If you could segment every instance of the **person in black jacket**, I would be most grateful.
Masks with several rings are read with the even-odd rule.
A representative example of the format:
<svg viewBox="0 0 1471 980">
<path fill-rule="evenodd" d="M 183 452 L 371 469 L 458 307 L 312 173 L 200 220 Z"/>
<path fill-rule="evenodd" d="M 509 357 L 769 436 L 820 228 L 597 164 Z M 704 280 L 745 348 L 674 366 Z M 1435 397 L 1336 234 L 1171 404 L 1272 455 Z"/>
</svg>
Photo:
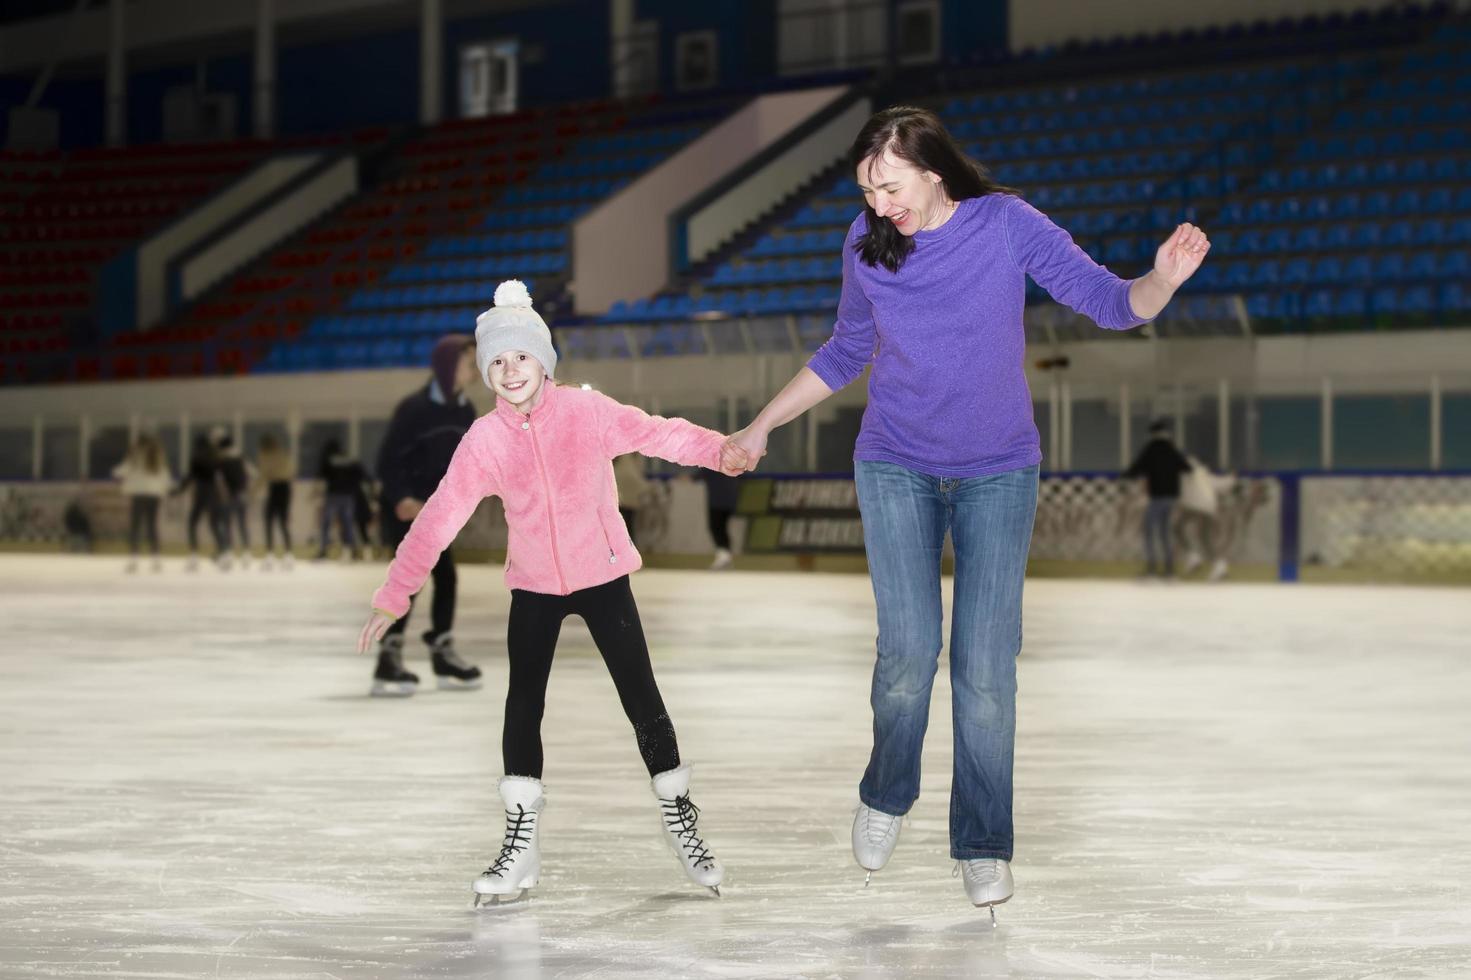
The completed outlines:
<svg viewBox="0 0 1471 980">
<path fill-rule="evenodd" d="M 379 514 L 382 544 L 391 551 L 403 540 L 413 520 L 445 474 L 456 448 L 478 415 L 463 390 L 477 375 L 473 338 L 461 334 L 441 337 L 431 353 L 432 376 L 427 385 L 402 400 L 395 411 L 379 451 L 376 470 L 381 487 Z M 457 573 L 451 548 L 446 548 L 432 571 L 434 593 L 431 608 L 431 628 L 421 636 L 430 649 L 431 663 L 440 689 L 472 689 L 481 686 L 481 670 L 460 658 L 453 646 L 452 632 L 456 603 Z M 402 652 L 405 629 L 413 607 L 393 623 L 382 640 L 371 693 L 377 696 L 408 696 L 415 692 L 419 678 L 403 667 Z"/>
<path fill-rule="evenodd" d="M 359 461 L 345 453 L 338 438 L 329 438 L 322 449 L 319 474 L 324 483 L 324 501 L 321 520 L 319 550 L 315 560 L 326 560 L 330 540 L 331 528 L 334 520 L 338 525 L 342 541 L 343 557 L 355 560 L 360 556 L 356 532 L 356 498 L 368 477 Z"/>
<path fill-rule="evenodd" d="M 1166 579 L 1174 575 L 1173 551 L 1170 533 L 1171 515 L 1180 495 L 1182 475 L 1192 469 L 1189 462 L 1169 438 L 1170 423 L 1165 419 L 1158 419 L 1149 426 L 1151 438 L 1139 455 L 1120 477 L 1126 479 L 1144 477 L 1149 499 L 1143 522 L 1143 535 L 1147 575 L 1163 574 Z M 1162 573 L 1156 569 L 1156 542 L 1163 560 Z"/>
<path fill-rule="evenodd" d="M 195 438 L 188 468 L 183 480 L 173 492 L 177 495 L 192 487 L 192 499 L 187 523 L 189 555 L 187 567 L 192 572 L 198 567 L 198 524 L 201 518 L 207 518 L 216 546 L 215 560 L 221 569 L 229 569 L 228 541 L 228 527 L 223 506 L 224 487 L 214 443 L 208 434 L 200 432 Z"/>
<path fill-rule="evenodd" d="M 253 467 L 235 446 L 233 436 L 227 429 L 218 428 L 213 437 L 222 493 L 221 505 L 227 536 L 232 536 L 237 560 L 243 568 L 248 563 L 250 546 L 247 515 L 246 495 L 253 478 Z"/>
</svg>

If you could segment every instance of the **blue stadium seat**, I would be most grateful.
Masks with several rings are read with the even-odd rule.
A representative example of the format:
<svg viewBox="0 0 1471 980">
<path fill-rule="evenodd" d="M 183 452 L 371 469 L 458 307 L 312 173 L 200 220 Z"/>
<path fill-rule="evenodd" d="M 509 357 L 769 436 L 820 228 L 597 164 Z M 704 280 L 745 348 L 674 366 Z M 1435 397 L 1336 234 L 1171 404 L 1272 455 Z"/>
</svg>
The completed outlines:
<svg viewBox="0 0 1471 980">
<path fill-rule="evenodd" d="M 1401 299 L 1401 307 L 1405 313 L 1416 315 L 1428 314 L 1434 311 L 1436 307 L 1436 298 L 1434 288 L 1426 283 L 1413 286 L 1406 290 Z"/>
<path fill-rule="evenodd" d="M 1361 223 L 1353 226 L 1350 243 L 1352 247 L 1361 249 L 1378 247 L 1381 239 L 1381 226 L 1377 223 Z"/>
<path fill-rule="evenodd" d="M 1374 289 L 1371 295 L 1371 309 L 1377 315 L 1394 314 L 1400 312 L 1400 296 L 1398 288 L 1394 286 L 1381 286 Z"/>
<path fill-rule="evenodd" d="M 1471 279 L 1471 252 L 1463 249 L 1442 253 L 1435 267 L 1435 277 L 1445 279 Z"/>
<path fill-rule="evenodd" d="M 1341 317 L 1363 317 L 1367 311 L 1367 300 L 1365 292 L 1361 289 L 1349 289 L 1337 291 L 1333 311 L 1333 315 Z"/>
<path fill-rule="evenodd" d="M 1415 224 L 1411 240 L 1412 244 L 1420 247 L 1437 245 L 1444 241 L 1446 232 L 1445 222 L 1440 219 L 1425 220 Z"/>
<path fill-rule="evenodd" d="M 1398 253 L 1387 253 L 1379 256 L 1375 262 L 1373 274 L 1376 280 L 1382 282 L 1394 282 L 1406 278 L 1406 269 L 1403 256 Z"/>
<path fill-rule="evenodd" d="M 1287 285 L 1302 285 L 1308 282 L 1312 271 L 1309 258 L 1297 257 L 1287 261 L 1282 272 L 1281 281 Z"/>
<path fill-rule="evenodd" d="M 1311 252 L 1319 250 L 1322 246 L 1320 229 L 1314 225 L 1308 225 L 1296 230 L 1293 236 L 1291 246 L 1294 251 L 1305 252 Z"/>
<path fill-rule="evenodd" d="M 1304 314 L 1310 317 L 1326 317 L 1333 313 L 1335 301 L 1335 293 L 1331 290 L 1319 289 L 1310 292 L 1304 305 Z"/>
</svg>

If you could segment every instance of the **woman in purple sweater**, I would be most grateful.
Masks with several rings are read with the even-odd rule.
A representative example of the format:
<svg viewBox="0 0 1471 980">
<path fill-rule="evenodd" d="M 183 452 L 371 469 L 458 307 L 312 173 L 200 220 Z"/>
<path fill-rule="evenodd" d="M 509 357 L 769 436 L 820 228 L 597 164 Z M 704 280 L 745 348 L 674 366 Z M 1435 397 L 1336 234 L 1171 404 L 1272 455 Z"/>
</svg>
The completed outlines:
<svg viewBox="0 0 1471 980">
<path fill-rule="evenodd" d="M 853 221 L 843 246 L 843 287 L 832 338 L 733 441 L 747 450 L 753 464 L 765 452 L 768 435 L 854 380 L 871 362 L 868 402 L 855 450 L 855 478 L 878 617 L 877 657 L 871 693 L 874 741 L 852 833 L 855 858 L 870 874 L 885 865 L 897 841 L 902 818 L 918 797 L 921 750 L 942 640 L 941 552 L 948 529 L 956 552 L 950 648 L 954 741 L 950 826 L 951 846 L 971 902 L 993 908 L 1012 896 L 1012 784 L 1017 656 L 1021 643 L 1022 586 L 1037 498 L 1040 443 L 1024 373 L 1023 307 L 1028 274 L 1057 299 L 1108 329 L 1131 329 L 1155 317 L 1203 261 L 1210 245 L 1201 229 L 1182 223 L 1158 250 L 1152 272 L 1126 282 L 1091 260 L 1062 229 L 968 159 L 931 111 L 898 106 L 875 114 L 858 135 L 849 153 L 867 207 Z"/>
</svg>

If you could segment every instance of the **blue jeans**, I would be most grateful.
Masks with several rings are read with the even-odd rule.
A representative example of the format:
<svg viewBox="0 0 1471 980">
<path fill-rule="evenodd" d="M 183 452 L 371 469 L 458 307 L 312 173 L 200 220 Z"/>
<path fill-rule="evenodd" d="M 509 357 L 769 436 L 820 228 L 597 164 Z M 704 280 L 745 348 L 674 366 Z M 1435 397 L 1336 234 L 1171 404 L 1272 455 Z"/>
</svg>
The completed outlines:
<svg viewBox="0 0 1471 980">
<path fill-rule="evenodd" d="M 355 527 L 355 499 L 352 495 L 337 494 L 327 496 L 324 502 L 321 521 L 319 557 L 325 556 L 329 543 L 331 526 L 335 518 L 339 526 L 344 549 L 356 552 L 357 546 Z"/>
<path fill-rule="evenodd" d="M 1148 502 L 1142 525 L 1144 548 L 1148 573 L 1153 574 L 1157 571 L 1156 558 L 1156 541 L 1162 558 L 1162 574 L 1172 576 L 1174 567 L 1173 547 L 1170 532 L 1171 516 L 1176 503 L 1176 498 L 1151 498 Z"/>
<path fill-rule="evenodd" d="M 857 461 L 855 478 L 878 617 L 877 656 L 871 694 L 874 740 L 870 762 L 860 784 L 860 799 L 868 806 L 893 816 L 907 813 L 919 795 L 921 748 L 927 725 L 932 686 L 942 645 L 941 558 L 946 530 L 951 533 L 956 561 L 950 649 L 954 753 L 950 814 L 951 856 L 956 859 L 995 858 L 1010 860 L 1013 852 L 1012 792 L 1015 725 L 1016 661 L 1021 645 L 1023 583 L 1037 501 L 1038 466 L 983 477 L 959 479 L 931 477 L 891 463 Z"/>
</svg>

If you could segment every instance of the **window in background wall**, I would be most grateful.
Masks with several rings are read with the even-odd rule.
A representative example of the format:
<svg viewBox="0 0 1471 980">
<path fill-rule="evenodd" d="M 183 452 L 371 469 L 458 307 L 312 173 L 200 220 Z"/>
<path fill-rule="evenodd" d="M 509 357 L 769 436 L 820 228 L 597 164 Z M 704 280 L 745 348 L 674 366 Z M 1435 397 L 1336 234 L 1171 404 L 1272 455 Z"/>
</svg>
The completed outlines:
<svg viewBox="0 0 1471 980">
<path fill-rule="evenodd" d="M 509 114 L 517 111 L 519 82 L 519 43 L 516 39 L 466 46 L 460 50 L 460 115 L 465 118 L 477 118 L 490 115 Z"/>
<path fill-rule="evenodd" d="M 1337 395 L 1333 403 L 1333 464 L 1336 469 L 1427 469 L 1430 464 L 1430 401 L 1426 394 L 1406 395 Z"/>
<path fill-rule="evenodd" d="M 718 80 L 718 44 L 716 32 L 707 30 L 680 34 L 676 40 L 676 86 L 679 91 L 696 91 L 714 87 Z"/>
<path fill-rule="evenodd" d="M 904 65 L 934 64 L 940 60 L 940 12 L 938 0 L 909 0 L 900 5 L 897 12 L 897 60 Z"/>
<path fill-rule="evenodd" d="M 1072 436 L 1071 459 L 1072 469 L 1076 471 L 1116 471 L 1118 467 L 1120 433 L 1119 405 L 1117 399 L 1083 397 L 1075 390 L 1073 395 L 1071 428 Z"/>
<path fill-rule="evenodd" d="M 123 462 L 130 448 L 129 436 L 127 426 L 100 427 L 91 432 L 88 453 L 89 464 L 88 469 L 90 480 L 112 480 L 112 470 Z"/>
<path fill-rule="evenodd" d="M 77 424 L 60 426 L 47 426 L 43 433 L 42 480 L 74 480 L 79 478 L 80 461 L 79 456 L 80 430 Z"/>
<path fill-rule="evenodd" d="M 1185 453 L 1212 468 L 1218 468 L 1220 423 L 1218 403 L 1209 389 L 1187 389 L 1185 395 L 1181 400 L 1183 404 L 1184 442 L 1180 447 Z"/>
<path fill-rule="evenodd" d="M 168 462 L 169 471 L 173 478 L 178 481 L 182 476 L 180 462 L 181 458 L 180 431 L 177 425 L 156 425 L 152 429 L 159 439 Z"/>
<path fill-rule="evenodd" d="M 1163 397 L 1158 395 L 1149 396 L 1136 393 L 1130 400 L 1129 450 L 1126 455 L 1126 465 L 1136 459 L 1151 437 L 1149 430 L 1152 423 L 1169 412 L 1173 403 L 1165 401 Z"/>
<path fill-rule="evenodd" d="M 764 475 L 807 472 L 806 451 L 807 422 L 805 415 L 790 423 L 782 426 L 770 433 L 767 445 L 767 453 L 759 462 L 756 475 Z"/>
<path fill-rule="evenodd" d="M 1043 458 L 1040 465 L 1043 471 L 1055 470 L 1061 463 L 1052 457 L 1051 448 L 1052 413 L 1049 400 L 1044 400 L 1033 402 L 1033 418 L 1039 434 L 1041 451 Z"/>
<path fill-rule="evenodd" d="M 344 452 L 347 448 L 349 427 L 346 421 L 312 421 L 304 424 L 300 438 L 298 460 L 298 477 L 306 479 L 318 479 L 321 475 L 324 450 L 329 441 L 335 439 Z"/>
<path fill-rule="evenodd" d="M 377 464 L 378 454 L 389 424 L 389 419 L 360 420 L 359 426 L 360 460 L 368 473 L 377 478 Z"/>
<path fill-rule="evenodd" d="M 1299 469 L 1318 470 L 1321 466 L 1321 400 L 1314 396 L 1284 396 L 1258 398 L 1258 426 L 1256 437 L 1259 468 L 1294 470 Z"/>
<path fill-rule="evenodd" d="M 33 474 L 34 431 L 30 426 L 25 428 L 0 429 L 0 480 L 30 480 Z"/>
<path fill-rule="evenodd" d="M 781 0 L 778 17 L 779 72 L 789 75 L 878 66 L 885 61 L 888 43 L 888 4 L 879 0 Z"/>
<path fill-rule="evenodd" d="M 1471 470 L 1471 393 L 1444 394 L 1442 401 L 1442 468 L 1450 470 Z"/>
<path fill-rule="evenodd" d="M 830 418 L 819 422 L 817 432 L 817 471 L 823 473 L 852 473 L 854 448 L 862 425 L 862 419 L 865 410 L 863 406 L 844 406 L 836 409 Z"/>
</svg>

